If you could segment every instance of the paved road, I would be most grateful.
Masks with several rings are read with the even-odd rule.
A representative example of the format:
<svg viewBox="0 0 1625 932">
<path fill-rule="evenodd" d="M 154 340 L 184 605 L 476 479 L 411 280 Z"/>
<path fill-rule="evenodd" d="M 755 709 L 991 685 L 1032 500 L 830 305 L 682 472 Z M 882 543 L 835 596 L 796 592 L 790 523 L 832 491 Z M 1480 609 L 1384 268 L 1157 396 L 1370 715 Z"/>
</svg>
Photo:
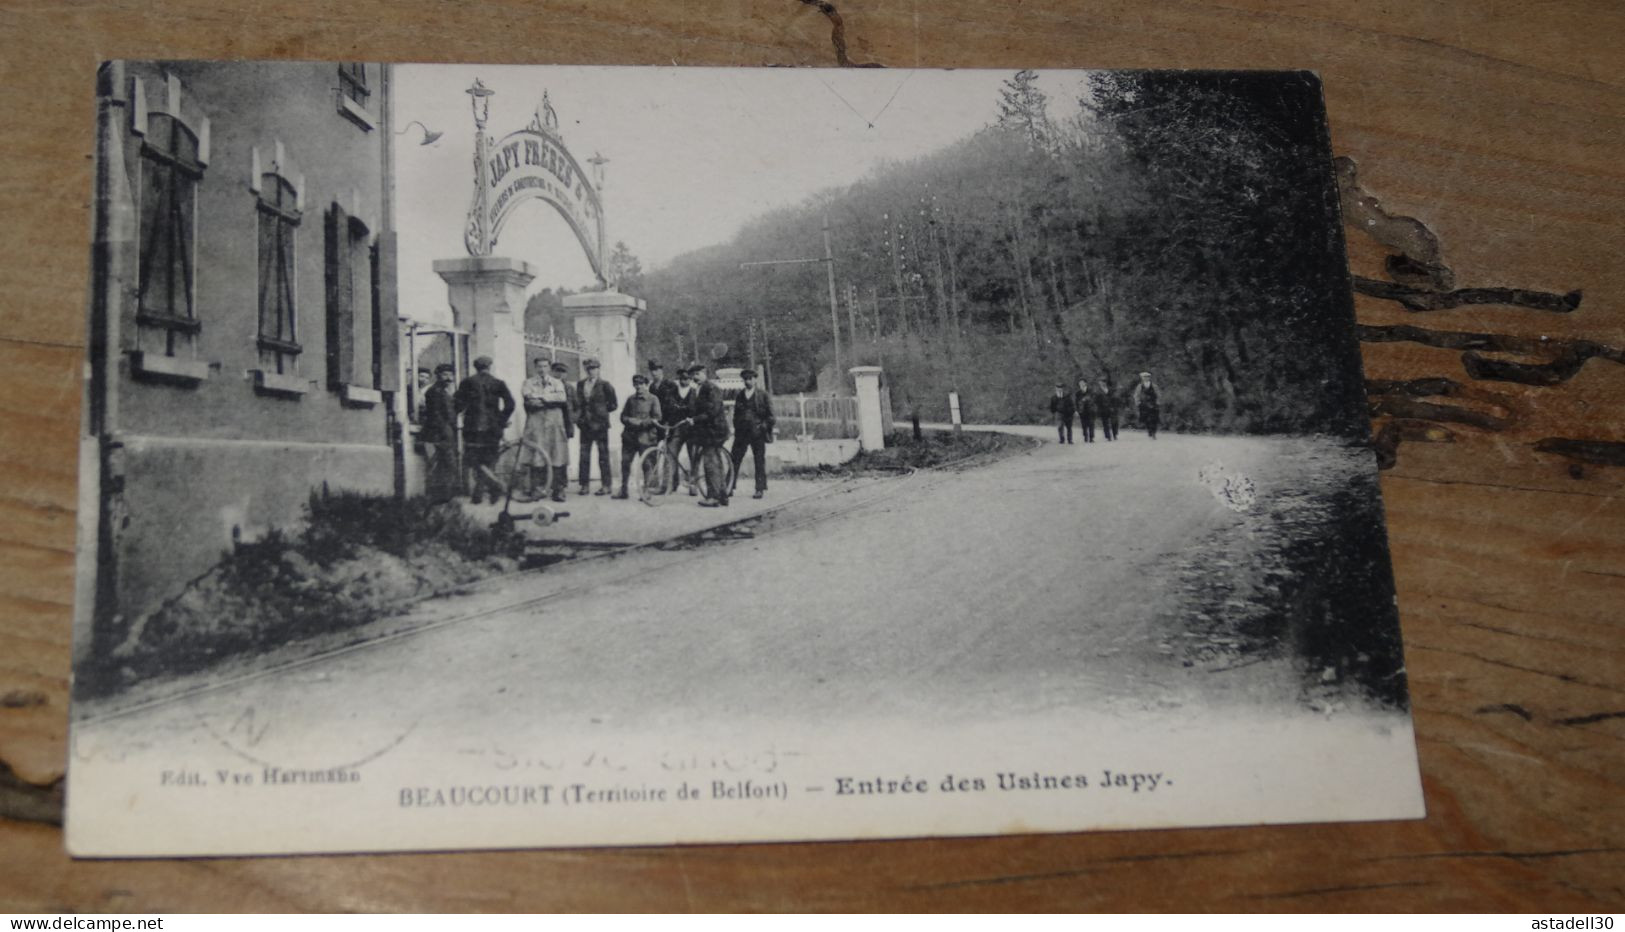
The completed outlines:
<svg viewBox="0 0 1625 932">
<path fill-rule="evenodd" d="M 580 574 L 583 587 L 533 607 L 486 615 L 81 729 L 86 740 L 105 732 L 163 743 L 165 734 L 196 728 L 200 716 L 225 744 L 246 708 L 277 725 L 255 741 L 285 738 L 294 757 L 331 760 L 356 733 L 506 734 L 518 729 L 546 735 L 621 724 L 643 732 L 681 723 L 804 719 L 1004 717 L 1065 708 L 1155 709 L 1230 701 L 1284 701 L 1292 683 L 1266 663 L 1220 677 L 1185 669 L 1165 644 L 1172 630 L 1165 563 L 1207 530 L 1233 518 L 1195 478 L 1199 466 L 1217 459 L 1240 471 L 1277 441 L 1166 435 L 1153 442 L 1135 433 L 1111 444 L 1048 445 L 988 466 L 868 485 L 851 497 L 867 503 L 840 517 L 763 537 L 648 558 L 624 569 L 561 566 L 547 572 L 556 590 Z"/>
</svg>

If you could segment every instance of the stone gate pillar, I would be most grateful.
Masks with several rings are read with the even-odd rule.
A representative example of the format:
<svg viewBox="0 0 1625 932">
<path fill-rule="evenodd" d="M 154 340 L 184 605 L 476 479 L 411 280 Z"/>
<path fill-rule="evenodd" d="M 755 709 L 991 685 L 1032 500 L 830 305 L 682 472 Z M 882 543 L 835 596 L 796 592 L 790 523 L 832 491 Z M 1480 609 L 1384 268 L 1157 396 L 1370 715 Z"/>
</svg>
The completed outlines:
<svg viewBox="0 0 1625 932">
<path fill-rule="evenodd" d="M 631 376 L 640 369 L 637 351 L 637 315 L 647 308 L 645 301 L 619 292 L 607 291 L 568 295 L 563 298 L 563 310 L 572 317 L 576 335 L 590 347 L 601 366 L 600 376 L 614 387 L 618 398 L 623 400 L 632 394 Z M 618 435 L 620 430 L 612 430 L 612 435 Z"/>
<path fill-rule="evenodd" d="M 470 360 L 483 355 L 493 358 L 493 374 L 505 382 L 518 401 L 520 387 L 527 375 L 524 327 L 526 289 L 535 277 L 534 267 L 521 259 L 480 256 L 433 261 L 433 270 L 446 281 L 455 325 L 470 332 Z M 523 418 L 515 417 L 511 424 L 516 431 Z"/>
<path fill-rule="evenodd" d="M 881 450 L 886 445 L 881 404 L 880 379 L 883 369 L 877 366 L 857 366 L 849 370 L 855 381 L 861 449 L 865 451 Z"/>
</svg>

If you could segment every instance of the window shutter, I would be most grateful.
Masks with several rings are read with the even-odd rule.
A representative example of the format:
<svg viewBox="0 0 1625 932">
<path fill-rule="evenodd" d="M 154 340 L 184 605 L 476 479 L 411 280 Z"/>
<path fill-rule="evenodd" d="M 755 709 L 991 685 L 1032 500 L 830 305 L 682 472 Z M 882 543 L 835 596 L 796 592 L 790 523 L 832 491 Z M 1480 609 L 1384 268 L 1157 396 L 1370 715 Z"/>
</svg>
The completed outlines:
<svg viewBox="0 0 1625 932">
<path fill-rule="evenodd" d="M 401 387 L 400 336 L 398 322 L 396 270 L 396 235 L 391 231 L 383 234 L 373 252 L 374 285 L 373 290 L 373 309 L 377 341 L 378 389 L 382 391 L 398 391 Z"/>
<path fill-rule="evenodd" d="M 277 252 L 276 218 L 260 207 L 256 212 L 258 231 L 258 283 L 259 337 L 280 338 L 277 302 L 280 295 L 278 279 L 279 259 Z"/>
<path fill-rule="evenodd" d="M 326 223 L 327 344 L 328 378 L 330 385 L 335 388 L 352 382 L 354 374 L 353 284 L 351 277 L 348 218 L 338 204 L 333 204 L 328 212 Z"/>
</svg>

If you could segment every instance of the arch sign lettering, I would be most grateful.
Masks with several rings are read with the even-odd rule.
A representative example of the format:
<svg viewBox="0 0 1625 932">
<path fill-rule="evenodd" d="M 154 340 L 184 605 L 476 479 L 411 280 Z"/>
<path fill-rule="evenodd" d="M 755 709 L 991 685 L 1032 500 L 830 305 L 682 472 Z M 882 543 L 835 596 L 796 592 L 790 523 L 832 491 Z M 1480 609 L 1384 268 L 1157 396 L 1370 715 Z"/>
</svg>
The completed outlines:
<svg viewBox="0 0 1625 932">
<path fill-rule="evenodd" d="M 601 194 L 603 157 L 596 156 L 589 161 L 594 170 L 591 177 L 565 146 L 558 128 L 558 119 L 546 92 L 530 124 L 497 140 L 487 135 L 485 128 L 491 92 L 478 79 L 468 91 L 473 100 L 476 127 L 475 180 L 476 189 L 465 232 L 465 246 L 471 256 L 491 256 L 501 232 L 520 204 L 538 198 L 555 208 L 575 234 L 596 276 L 603 282 L 603 261 L 607 247 Z"/>
</svg>

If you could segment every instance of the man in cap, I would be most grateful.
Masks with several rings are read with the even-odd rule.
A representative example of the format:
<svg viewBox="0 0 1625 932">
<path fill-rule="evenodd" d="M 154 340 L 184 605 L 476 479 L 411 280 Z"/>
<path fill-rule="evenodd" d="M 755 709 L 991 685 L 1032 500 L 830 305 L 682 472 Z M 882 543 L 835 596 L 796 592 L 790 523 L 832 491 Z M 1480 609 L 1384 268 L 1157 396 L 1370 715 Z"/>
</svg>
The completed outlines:
<svg viewBox="0 0 1625 932">
<path fill-rule="evenodd" d="M 592 449 L 596 444 L 601 484 L 598 495 L 610 495 L 612 482 L 608 446 L 611 413 L 616 410 L 618 403 L 614 388 L 599 377 L 599 364 L 597 360 L 588 358 L 583 365 L 587 376 L 577 384 L 577 419 L 581 435 L 578 472 L 579 494 L 587 494 L 590 485 Z"/>
<path fill-rule="evenodd" d="M 658 427 L 663 417 L 660 402 L 649 390 L 649 379 L 640 373 L 632 376 L 634 395 L 628 399 L 622 409 L 620 419 L 623 425 L 623 433 L 621 439 L 621 487 L 614 497 L 626 500 L 629 496 L 629 481 L 632 462 L 638 454 L 659 442 Z"/>
<path fill-rule="evenodd" d="M 1057 382 L 1054 386 L 1054 393 L 1049 402 L 1049 409 L 1053 416 L 1058 433 L 1058 442 L 1064 444 L 1073 444 L 1072 422 L 1074 413 L 1073 399 L 1067 392 L 1063 383 Z"/>
<path fill-rule="evenodd" d="M 698 390 L 687 367 L 678 367 L 677 380 L 665 397 L 660 397 L 663 420 L 668 428 L 667 448 L 674 461 L 679 462 L 684 450 L 688 450 L 690 469 L 686 474 L 688 493 L 692 497 L 698 494 L 694 469 L 698 462 L 697 449 L 692 440 L 692 424 L 690 419 L 694 411 Z"/>
<path fill-rule="evenodd" d="M 566 384 L 553 373 L 545 356 L 535 358 L 535 374 L 522 383 L 521 396 L 527 414 L 522 438 L 530 444 L 521 453 L 521 462 L 530 468 L 531 497 L 541 497 L 544 489 L 550 490 L 553 502 L 562 502 L 567 481 L 568 442 L 573 432 L 573 413 Z M 560 370 L 564 366 L 554 363 Z"/>
<path fill-rule="evenodd" d="M 435 374 L 430 368 L 421 367 L 416 370 L 416 383 L 412 391 L 409 420 L 414 423 L 421 423 L 423 416 L 423 407 L 426 393 L 435 384 Z"/>
<path fill-rule="evenodd" d="M 450 364 L 440 364 L 433 372 L 435 381 L 424 393 L 419 412 L 421 425 L 419 439 L 424 445 L 428 468 L 426 479 L 426 493 L 430 501 L 436 503 L 447 501 L 458 493 L 459 479 L 457 446 L 456 408 L 452 396 L 452 386 L 455 376 L 455 368 Z"/>
<path fill-rule="evenodd" d="M 733 416 L 733 443 L 732 448 L 733 484 L 737 485 L 739 470 L 748 447 L 753 456 L 755 490 L 753 497 L 761 500 L 767 488 L 765 445 L 771 441 L 776 420 L 768 393 L 755 385 L 756 371 L 748 366 L 739 373 L 745 385 L 735 400 Z"/>
<path fill-rule="evenodd" d="M 1139 373 L 1140 380 L 1133 390 L 1133 401 L 1136 408 L 1140 425 L 1146 430 L 1150 439 L 1155 439 L 1160 421 L 1160 411 L 1157 388 L 1153 382 L 1151 373 L 1147 371 Z"/>
<path fill-rule="evenodd" d="M 676 385 L 674 381 L 665 377 L 664 369 L 661 363 L 651 358 L 648 362 L 649 376 L 649 391 L 661 404 L 663 413 L 667 406 L 670 395 L 676 391 Z"/>
<path fill-rule="evenodd" d="M 728 506 L 730 490 L 723 474 L 725 467 L 721 457 L 725 455 L 724 446 L 728 439 L 729 427 L 724 396 L 720 387 L 709 380 L 705 366 L 696 362 L 690 367 L 690 373 L 697 386 L 692 412 L 689 417 L 693 425 L 690 437 L 694 446 L 694 470 L 704 470 L 704 487 L 708 496 L 699 503 L 702 507 Z"/>
<path fill-rule="evenodd" d="M 504 431 L 515 409 L 515 402 L 507 385 L 489 372 L 494 362 L 489 356 L 481 356 L 474 360 L 475 373 L 460 384 L 454 397 L 455 411 L 463 416 L 464 463 L 473 474 L 472 504 L 481 504 L 484 489 L 490 489 L 494 502 L 504 490 L 494 471 Z"/>
</svg>

